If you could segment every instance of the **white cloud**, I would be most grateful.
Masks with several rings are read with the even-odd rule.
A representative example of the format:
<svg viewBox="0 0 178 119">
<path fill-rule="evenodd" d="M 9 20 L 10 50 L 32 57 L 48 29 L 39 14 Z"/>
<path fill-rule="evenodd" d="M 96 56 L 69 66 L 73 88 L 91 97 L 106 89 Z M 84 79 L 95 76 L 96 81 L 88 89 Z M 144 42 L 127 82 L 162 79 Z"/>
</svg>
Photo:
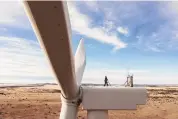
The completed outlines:
<svg viewBox="0 0 178 119">
<path fill-rule="evenodd" d="M 163 52 L 163 51 L 156 47 L 150 46 L 149 45 L 148 50 L 150 50 L 156 52 Z"/>
<path fill-rule="evenodd" d="M 88 16 L 81 13 L 80 12 L 72 2 L 68 2 L 69 7 L 70 21 L 71 19 L 72 29 L 75 31 L 90 38 L 94 39 L 100 42 L 112 45 L 116 48 L 115 49 L 125 48 L 127 45 L 127 44 L 123 42 L 118 38 L 116 33 L 109 33 L 108 30 L 111 29 L 112 25 L 111 22 L 108 22 L 104 30 L 102 27 L 91 27 L 92 25 L 91 23 L 92 21 Z M 20 1 L 13 1 L 9 2 L 1 1 L 0 4 L 0 13 L 1 17 L 0 21 L 0 25 L 22 28 L 31 28 L 29 21 L 26 15 L 25 14 L 22 4 Z M 89 2 L 88 6 L 93 7 L 91 6 L 96 6 L 96 3 L 94 2 Z"/>
<path fill-rule="evenodd" d="M 178 29 L 178 3 L 177 1 L 171 2 L 139 2 L 124 2 L 120 1 L 120 2 L 116 1 L 110 2 L 103 2 L 99 1 L 99 2 L 90 3 L 90 2 L 87 3 L 83 2 L 84 6 L 86 7 L 85 11 L 90 10 L 86 13 L 93 13 L 94 9 L 92 8 L 96 7 L 97 8 L 97 12 L 90 16 L 100 15 L 99 16 L 99 18 L 113 22 L 115 26 L 121 26 L 115 29 L 122 34 L 128 36 L 128 34 L 133 38 L 127 38 L 129 39 L 127 40 L 132 42 L 128 42 L 128 46 L 135 47 L 141 50 L 146 49 L 150 51 L 156 52 L 160 50 L 160 51 L 165 50 L 165 51 L 176 50 L 178 49 L 178 37 L 176 37 Z M 139 35 L 143 36 L 142 41 L 144 41 L 137 44 L 135 40 L 137 35 Z M 156 42 L 154 37 L 150 37 L 152 33 L 156 33 L 160 43 Z M 146 46 L 145 42 L 151 42 L 154 48 L 149 48 L 149 46 Z M 161 44 L 159 43 L 163 44 L 161 46 L 157 46 L 157 44 Z M 127 28 L 122 27 L 127 25 Z M 127 6 L 129 7 L 124 7 Z"/>
<path fill-rule="evenodd" d="M 76 7 L 74 3 L 70 2 L 68 2 L 68 5 L 70 18 L 72 29 L 73 30 L 77 32 L 90 38 L 92 38 L 100 42 L 112 45 L 116 48 L 115 49 L 125 48 L 127 45 L 127 44 L 123 42 L 119 39 L 115 33 L 111 33 L 109 34 L 102 29 L 103 28 L 97 27 L 91 27 L 92 25 L 92 21 L 87 15 L 80 13 L 80 12 Z"/>
<path fill-rule="evenodd" d="M 31 28 L 30 24 L 29 23 L 28 19 L 25 14 L 22 4 L 20 1 L 0 1 L 0 17 L 1 15 L 0 21 L 0 25 L 10 26 L 14 27 L 23 28 Z"/>
<path fill-rule="evenodd" d="M 117 30 L 118 32 L 124 35 L 128 35 L 128 33 L 129 33 L 127 28 L 122 27 L 118 27 Z"/>
<path fill-rule="evenodd" d="M 1 33 L 2 32 L 4 32 L 8 31 L 7 28 L 2 27 L 3 28 L 0 28 Z"/>
<path fill-rule="evenodd" d="M 176 1 L 171 1 L 173 2 L 168 2 L 168 5 L 167 3 L 168 7 L 167 5 L 168 8 L 170 11 L 176 14 L 178 13 L 178 2 Z"/>
<path fill-rule="evenodd" d="M 37 41 L 34 41 L 22 38 L 12 37 L 5 37 L 1 36 L 0 39 L 0 80 L 1 78 L 0 83 L 6 82 L 7 83 L 35 83 L 56 82 L 54 77 L 52 71 L 48 65 L 47 61 L 42 52 Z M 99 64 L 96 62 L 91 63 L 91 59 L 89 63 L 95 66 L 95 68 L 91 67 L 91 65 L 90 64 L 90 68 L 85 70 L 83 79 L 82 83 L 94 83 L 98 84 L 99 83 L 103 83 L 104 77 L 106 75 L 108 76 L 110 83 L 115 84 L 122 84 L 125 82 L 127 74 L 127 70 L 125 69 L 115 70 L 111 68 L 103 68 L 106 67 L 110 67 L 105 63 L 98 62 Z M 160 75 L 163 73 L 159 73 L 155 74 L 155 73 L 148 70 L 139 70 L 133 69 L 128 72 L 135 74 L 134 75 L 134 83 L 140 83 L 144 84 L 148 83 L 158 83 L 156 84 L 163 83 L 177 83 L 175 77 L 177 77 L 177 75 L 176 74 L 172 74 Z"/>
<path fill-rule="evenodd" d="M 107 20 L 106 21 L 105 19 L 104 24 L 103 30 L 107 33 L 109 34 L 111 30 L 115 29 L 115 25 L 114 22 Z"/>
<path fill-rule="evenodd" d="M 52 73 L 44 56 L 39 46 L 38 42 L 21 38 L 11 37 L 2 37 L 1 35 L 0 40 L 0 77 L 4 76 L 11 77 L 53 77 Z"/>
<path fill-rule="evenodd" d="M 85 1 L 85 3 L 90 10 L 96 12 L 99 10 L 97 1 Z"/>
</svg>

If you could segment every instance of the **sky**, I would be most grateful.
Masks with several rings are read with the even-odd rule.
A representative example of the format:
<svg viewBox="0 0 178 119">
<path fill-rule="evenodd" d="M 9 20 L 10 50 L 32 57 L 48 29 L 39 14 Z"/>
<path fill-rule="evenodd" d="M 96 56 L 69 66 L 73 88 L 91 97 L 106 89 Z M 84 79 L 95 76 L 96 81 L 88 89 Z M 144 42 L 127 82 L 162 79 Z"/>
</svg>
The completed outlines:
<svg viewBox="0 0 178 119">
<path fill-rule="evenodd" d="M 82 83 L 104 83 L 104 76 L 107 75 L 111 84 L 122 84 L 126 81 L 126 77 L 129 72 L 134 75 L 134 83 L 139 84 L 178 84 L 178 7 L 178 2 L 142 2 L 114 1 L 110 2 L 104 1 L 95 1 L 85 2 L 80 1 L 76 2 L 68 2 L 68 7 L 72 33 L 72 46 L 73 54 L 75 54 L 76 49 L 81 38 L 83 38 L 85 44 L 87 63 L 83 78 Z M 29 21 L 25 13 L 21 2 L 13 1 L 5 1 L 7 2 L 0 1 L 0 79 L 0 83 L 37 83 L 41 82 L 45 83 L 57 82 L 43 52 L 33 31 Z"/>
</svg>

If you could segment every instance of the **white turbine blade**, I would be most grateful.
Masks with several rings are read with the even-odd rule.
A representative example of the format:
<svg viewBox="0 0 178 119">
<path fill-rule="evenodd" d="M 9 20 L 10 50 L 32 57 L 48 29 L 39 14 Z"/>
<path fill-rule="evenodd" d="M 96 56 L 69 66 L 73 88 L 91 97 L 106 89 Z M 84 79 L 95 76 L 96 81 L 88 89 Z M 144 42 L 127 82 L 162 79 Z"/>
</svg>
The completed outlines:
<svg viewBox="0 0 178 119">
<path fill-rule="evenodd" d="M 24 1 L 25 10 L 27 15 L 28 16 L 38 40 L 39 40 L 41 46 L 49 60 L 49 62 L 58 81 L 60 86 L 61 86 L 61 91 L 64 97 L 68 99 L 73 99 L 78 94 L 79 88 L 75 79 L 74 58 L 72 54 L 71 43 L 71 29 L 66 1 Z"/>
<path fill-rule="evenodd" d="M 86 63 L 86 57 L 84 45 L 84 41 L 85 40 L 81 39 L 78 46 L 75 56 L 75 66 L 76 78 L 78 82 L 78 85 L 80 85 L 82 80 L 83 74 L 85 69 Z"/>
</svg>

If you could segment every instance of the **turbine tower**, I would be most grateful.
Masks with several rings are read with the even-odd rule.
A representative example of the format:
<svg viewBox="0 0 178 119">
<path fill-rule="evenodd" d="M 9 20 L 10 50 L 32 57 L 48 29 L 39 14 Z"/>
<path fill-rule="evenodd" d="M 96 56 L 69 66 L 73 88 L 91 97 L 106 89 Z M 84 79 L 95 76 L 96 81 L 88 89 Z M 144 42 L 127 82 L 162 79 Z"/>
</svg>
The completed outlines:
<svg viewBox="0 0 178 119">
<path fill-rule="evenodd" d="M 72 55 L 71 40 L 72 39 L 70 22 L 68 12 L 67 5 L 67 1 L 24 1 L 24 7 L 33 29 L 42 48 L 48 60 L 60 87 L 61 87 L 61 94 L 62 106 L 60 115 L 60 119 L 76 119 L 77 117 L 78 107 L 81 103 L 83 108 L 88 111 L 87 115 L 88 119 L 108 119 L 108 110 L 136 109 L 136 104 L 146 104 L 146 89 L 142 88 L 116 87 L 118 88 L 112 87 L 89 87 L 81 86 L 81 82 L 85 67 L 86 63 L 86 58 L 84 44 L 84 39 L 80 40 L 78 48 L 76 52 L 75 57 Z"/>
</svg>

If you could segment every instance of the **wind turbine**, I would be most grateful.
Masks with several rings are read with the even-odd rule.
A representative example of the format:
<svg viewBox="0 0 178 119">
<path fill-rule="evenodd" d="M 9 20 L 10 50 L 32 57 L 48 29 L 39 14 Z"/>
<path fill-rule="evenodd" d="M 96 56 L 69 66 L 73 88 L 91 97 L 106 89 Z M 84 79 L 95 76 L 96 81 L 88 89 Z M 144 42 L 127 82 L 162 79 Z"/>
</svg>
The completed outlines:
<svg viewBox="0 0 178 119">
<path fill-rule="evenodd" d="M 83 109 L 87 109 L 87 115 L 88 119 L 108 119 L 108 110 L 136 109 L 137 104 L 146 104 L 146 88 L 129 88 L 121 87 L 114 88 L 116 87 L 89 87 L 81 86 L 81 82 L 86 63 L 85 51 L 84 46 L 84 42 L 85 41 L 81 40 L 74 58 L 72 54 L 71 43 L 71 29 L 66 1 L 24 1 L 24 7 L 33 29 L 39 41 L 41 46 L 45 53 L 49 61 L 50 65 L 53 70 L 55 76 L 61 88 L 61 92 L 62 106 L 60 115 L 60 119 L 77 119 L 78 106 L 82 103 Z"/>
</svg>

